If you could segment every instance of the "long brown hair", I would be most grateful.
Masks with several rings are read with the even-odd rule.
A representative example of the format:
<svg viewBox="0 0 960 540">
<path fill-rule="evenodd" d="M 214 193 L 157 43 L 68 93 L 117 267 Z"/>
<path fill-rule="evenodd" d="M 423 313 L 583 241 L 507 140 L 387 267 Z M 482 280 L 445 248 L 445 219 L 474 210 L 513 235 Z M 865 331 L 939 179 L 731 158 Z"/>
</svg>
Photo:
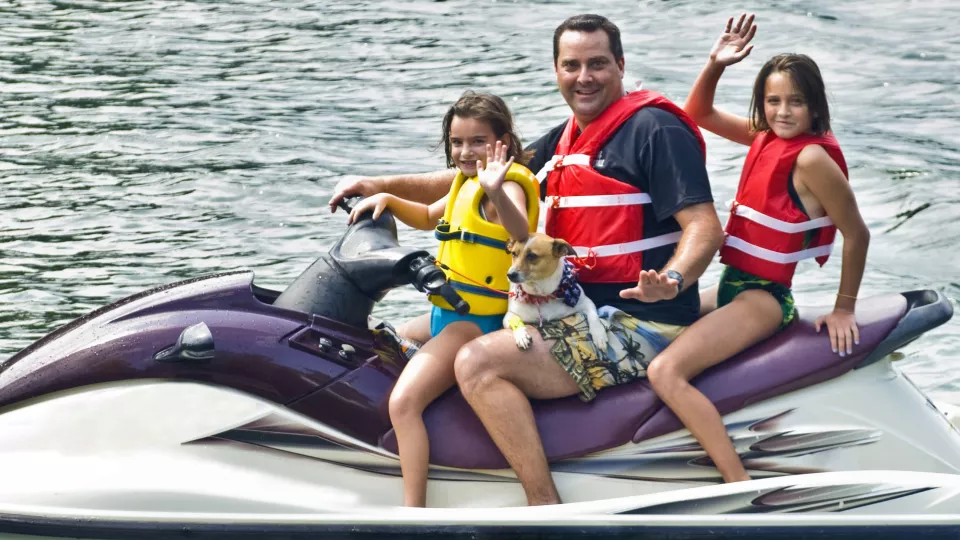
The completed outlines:
<svg viewBox="0 0 960 540">
<path fill-rule="evenodd" d="M 442 145 L 445 150 L 447 167 L 455 167 L 452 157 L 451 145 L 449 139 L 453 117 L 466 118 L 471 118 L 487 122 L 498 139 L 502 139 L 504 135 L 509 135 L 510 141 L 508 149 L 508 158 L 513 157 L 515 162 L 522 165 L 526 164 L 533 154 L 524 152 L 522 142 L 515 129 L 511 112 L 503 100 L 498 96 L 487 93 L 477 93 L 471 90 L 466 90 L 461 96 L 448 110 L 443 119 L 442 126 L 442 137 L 438 146 Z"/>
<path fill-rule="evenodd" d="M 754 84 L 750 107 L 751 113 L 751 127 L 756 131 L 766 131 L 770 129 L 764 113 L 765 85 L 768 77 L 775 72 L 782 72 L 788 74 L 796 87 L 800 90 L 808 107 L 811 117 L 811 130 L 818 136 L 830 131 L 830 117 L 824 82 L 817 64 L 808 56 L 801 54 L 781 54 L 772 58 L 765 63 L 758 74 Z"/>
</svg>

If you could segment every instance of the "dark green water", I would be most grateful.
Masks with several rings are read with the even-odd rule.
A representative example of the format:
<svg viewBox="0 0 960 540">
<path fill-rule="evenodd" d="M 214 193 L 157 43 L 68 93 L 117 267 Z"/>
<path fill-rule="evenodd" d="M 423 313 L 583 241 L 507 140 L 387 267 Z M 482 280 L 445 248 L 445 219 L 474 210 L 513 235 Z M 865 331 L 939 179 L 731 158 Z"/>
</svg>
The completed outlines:
<svg viewBox="0 0 960 540">
<path fill-rule="evenodd" d="M 302 0 L 244 1 L 8 1 L 0 9 L 0 361 L 56 327 L 92 309 L 149 287 L 226 269 L 253 268 L 260 285 L 282 289 L 342 231 L 344 214 L 330 215 L 324 203 L 342 175 L 424 171 L 442 167 L 442 153 L 433 152 L 445 108 L 467 87 L 491 91 L 505 97 L 530 141 L 569 114 L 555 87 L 551 63 L 551 31 L 566 16 L 588 10 L 610 16 L 623 29 L 628 78 L 682 102 L 728 14 L 694 1 L 484 1 L 313 2 Z M 717 94 L 721 106 L 745 115 L 752 78 L 765 58 L 787 50 L 811 54 L 821 66 L 830 92 L 834 127 L 851 167 L 851 180 L 873 236 L 862 295 L 932 288 L 960 298 L 960 97 L 956 94 L 960 77 L 960 4 L 953 2 L 834 2 L 816 1 L 754 2 L 760 28 L 752 56 L 726 73 Z M 903 369 L 933 396 L 959 403 L 960 317 L 908 347 Z M 732 198 L 746 148 L 708 135 L 709 166 L 718 204 Z M 795 287 L 800 305 L 832 303 L 841 268 L 836 258 L 824 270 L 803 266 Z M 397 320 L 424 310 L 423 300 L 412 290 L 392 292 L 377 313 Z M 429 234 L 404 230 L 404 243 L 433 246 Z M 714 282 L 720 271 L 712 267 L 704 281 Z"/>
</svg>

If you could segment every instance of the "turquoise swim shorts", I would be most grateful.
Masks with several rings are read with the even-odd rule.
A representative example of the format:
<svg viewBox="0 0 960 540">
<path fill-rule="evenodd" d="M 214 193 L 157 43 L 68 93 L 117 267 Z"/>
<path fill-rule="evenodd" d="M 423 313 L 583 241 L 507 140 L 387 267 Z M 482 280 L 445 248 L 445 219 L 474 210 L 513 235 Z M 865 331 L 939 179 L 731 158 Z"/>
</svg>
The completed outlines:
<svg viewBox="0 0 960 540">
<path fill-rule="evenodd" d="M 460 315 L 453 311 L 433 306 L 431 314 L 430 327 L 431 337 L 436 337 L 448 324 L 458 321 L 469 321 L 478 325 L 484 335 L 503 328 L 503 321 L 504 315 L 478 315 L 468 314 Z"/>
</svg>

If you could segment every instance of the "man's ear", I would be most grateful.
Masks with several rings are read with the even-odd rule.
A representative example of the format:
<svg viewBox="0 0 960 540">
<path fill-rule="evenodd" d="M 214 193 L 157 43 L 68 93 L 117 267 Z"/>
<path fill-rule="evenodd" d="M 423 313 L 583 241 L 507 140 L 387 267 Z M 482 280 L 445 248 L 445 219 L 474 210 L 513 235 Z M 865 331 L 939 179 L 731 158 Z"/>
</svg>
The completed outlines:
<svg viewBox="0 0 960 540">
<path fill-rule="evenodd" d="M 552 251 L 555 257 L 560 258 L 566 256 L 575 256 L 576 252 L 572 246 L 564 240 L 560 239 L 554 239 L 552 247 Z"/>
</svg>

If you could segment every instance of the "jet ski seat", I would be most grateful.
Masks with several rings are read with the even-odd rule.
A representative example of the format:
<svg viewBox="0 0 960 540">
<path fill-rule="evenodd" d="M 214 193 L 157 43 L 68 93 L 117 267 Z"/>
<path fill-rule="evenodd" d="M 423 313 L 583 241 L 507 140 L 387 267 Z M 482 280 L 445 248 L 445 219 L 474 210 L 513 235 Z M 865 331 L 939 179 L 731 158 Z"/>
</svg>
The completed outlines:
<svg viewBox="0 0 960 540">
<path fill-rule="evenodd" d="M 818 334 L 813 325 L 816 317 L 826 312 L 825 308 L 801 309 L 799 319 L 773 337 L 702 373 L 693 382 L 724 414 L 740 409 L 750 404 L 837 377 L 857 366 L 888 336 L 907 311 L 907 300 L 902 294 L 889 294 L 859 300 L 856 309 L 861 342 L 850 356 L 841 357 L 832 352 L 826 332 Z M 533 410 L 548 459 L 552 461 L 576 457 L 665 434 L 683 427 L 675 415 L 662 404 L 646 380 L 603 390 L 592 403 L 584 403 L 576 396 L 561 399 L 533 402 Z M 424 417 L 430 436 L 430 456 L 432 464 L 469 469 L 500 469 L 508 465 L 458 390 L 451 390 L 426 409 Z M 380 440 L 385 449 L 397 452 L 395 433 L 391 429 Z"/>
</svg>

